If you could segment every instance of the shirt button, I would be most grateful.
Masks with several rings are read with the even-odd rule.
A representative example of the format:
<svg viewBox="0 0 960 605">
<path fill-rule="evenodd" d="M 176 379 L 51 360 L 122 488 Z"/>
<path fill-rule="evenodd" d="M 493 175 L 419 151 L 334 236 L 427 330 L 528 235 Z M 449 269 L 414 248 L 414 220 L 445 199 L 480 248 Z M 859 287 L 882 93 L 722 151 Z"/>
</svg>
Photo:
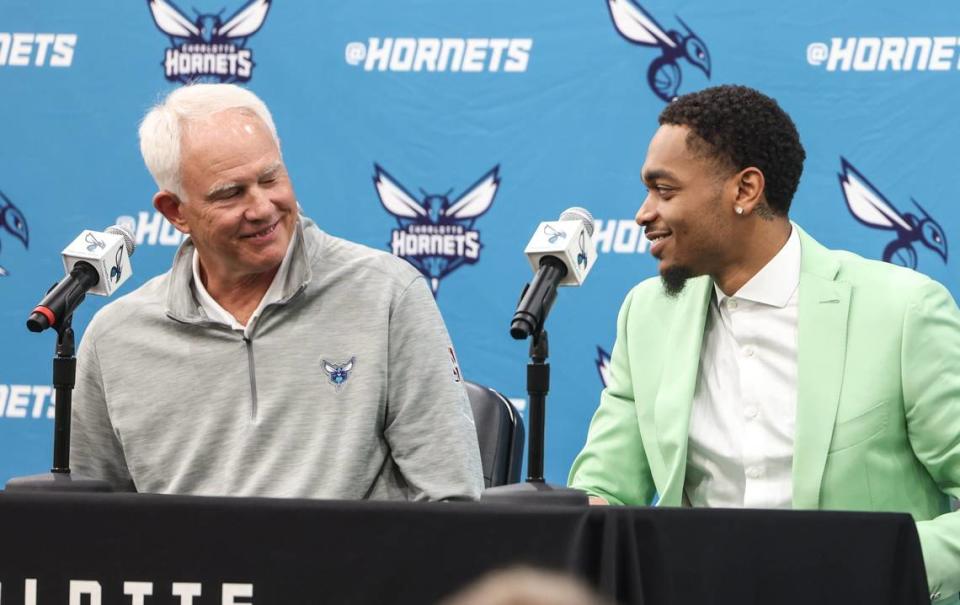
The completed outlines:
<svg viewBox="0 0 960 605">
<path fill-rule="evenodd" d="M 747 357 L 751 357 L 754 355 L 754 351 L 753 347 L 744 347 L 743 352 L 744 356 Z"/>
<path fill-rule="evenodd" d="M 756 479 L 760 477 L 763 473 L 762 468 L 760 467 L 754 466 L 746 469 L 746 476 L 752 479 Z"/>
<path fill-rule="evenodd" d="M 736 299 L 729 299 L 728 302 L 728 307 L 731 309 L 737 309 L 738 305 L 738 303 Z"/>
<path fill-rule="evenodd" d="M 744 413 L 747 419 L 751 419 L 755 418 L 758 414 L 758 408 L 755 406 L 748 406 L 744 409 Z"/>
</svg>

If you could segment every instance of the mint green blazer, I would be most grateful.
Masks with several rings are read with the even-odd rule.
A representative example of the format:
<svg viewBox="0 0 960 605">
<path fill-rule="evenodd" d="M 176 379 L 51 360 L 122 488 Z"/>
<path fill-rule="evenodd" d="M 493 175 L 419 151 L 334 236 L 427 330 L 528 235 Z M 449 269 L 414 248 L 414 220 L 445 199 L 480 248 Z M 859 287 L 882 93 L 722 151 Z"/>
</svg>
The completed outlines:
<svg viewBox="0 0 960 605">
<path fill-rule="evenodd" d="M 802 251 L 798 320 L 798 386 L 793 469 L 793 508 L 908 512 L 916 521 L 933 598 L 946 598 L 960 593 L 960 511 L 951 513 L 948 495 L 960 498 L 960 312 L 946 288 L 922 274 L 844 252 L 827 250 L 795 225 L 800 234 Z M 697 376 L 703 332 L 714 285 L 710 277 L 692 278 L 678 298 L 666 297 L 657 277 L 644 281 L 630 292 L 620 310 L 608 384 L 590 426 L 587 441 L 571 468 L 569 484 L 615 504 L 649 505 L 659 493 L 658 506 L 681 506 L 686 465 L 688 426 Z"/>
</svg>

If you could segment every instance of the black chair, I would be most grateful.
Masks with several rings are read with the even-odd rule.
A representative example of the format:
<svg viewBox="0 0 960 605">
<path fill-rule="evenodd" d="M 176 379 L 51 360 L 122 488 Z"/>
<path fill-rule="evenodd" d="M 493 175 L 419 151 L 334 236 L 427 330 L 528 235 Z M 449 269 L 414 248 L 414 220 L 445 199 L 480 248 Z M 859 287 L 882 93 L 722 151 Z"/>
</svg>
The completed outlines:
<svg viewBox="0 0 960 605">
<path fill-rule="evenodd" d="M 486 488 L 520 482 L 525 431 L 522 416 L 505 397 L 493 389 L 468 381 L 464 381 L 474 416 L 478 437 L 485 484 Z"/>
</svg>

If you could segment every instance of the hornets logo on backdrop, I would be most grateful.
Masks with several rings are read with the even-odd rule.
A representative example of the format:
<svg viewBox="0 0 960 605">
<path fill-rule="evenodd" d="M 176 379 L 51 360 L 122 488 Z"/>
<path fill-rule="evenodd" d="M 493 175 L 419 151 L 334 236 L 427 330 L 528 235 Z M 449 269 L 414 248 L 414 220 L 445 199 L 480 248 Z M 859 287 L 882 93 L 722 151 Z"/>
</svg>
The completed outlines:
<svg viewBox="0 0 960 605">
<path fill-rule="evenodd" d="M 605 389 L 609 383 L 610 361 L 610 356 L 608 352 L 601 347 L 597 345 L 597 357 L 595 360 L 595 364 L 602 384 Z"/>
<path fill-rule="evenodd" d="M 154 211 L 139 211 L 137 217 L 129 215 L 121 215 L 116 218 L 115 223 L 125 229 L 134 236 L 136 245 L 145 245 L 178 246 L 186 236 L 176 229 L 161 213 Z"/>
<path fill-rule="evenodd" d="M 196 17 L 191 19 L 170 0 L 147 0 L 148 6 L 158 29 L 169 37 L 172 47 L 166 50 L 163 63 L 166 80 L 185 83 L 193 81 L 234 82 L 246 82 L 251 78 L 254 65 L 252 49 L 246 48 L 248 39 L 262 27 L 272 0 L 251 0 L 225 21 L 222 17 L 224 9 L 217 13 L 201 13 L 194 9 Z"/>
<path fill-rule="evenodd" d="M 919 72 L 943 72 L 960 70 L 960 66 L 955 59 L 955 55 L 960 48 L 960 43 L 955 36 L 892 36 L 889 32 L 881 37 L 875 36 L 833 37 L 829 45 L 823 42 L 814 42 L 808 45 L 806 50 L 807 62 L 813 66 L 824 66 L 827 72 L 890 72 L 907 75 Z"/>
<path fill-rule="evenodd" d="M 4 244 L 11 244 L 16 241 L 20 242 L 24 248 L 28 248 L 29 244 L 29 231 L 25 216 L 4 193 L 0 190 L 0 254 Z M 1 263 L 0 266 L 0 277 L 7 276 L 9 273 Z"/>
<path fill-rule="evenodd" d="M 662 54 L 653 60 L 648 68 L 647 77 L 648 84 L 653 92 L 663 101 L 668 102 L 677 96 L 682 80 L 682 72 L 679 62 L 683 60 L 700 70 L 710 79 L 711 59 L 705 43 L 678 17 L 676 18 L 686 30 L 686 34 L 673 30 L 666 30 L 642 7 L 631 0 L 607 0 L 609 11 L 615 27 L 622 37 L 633 44 L 659 48 Z"/>
<path fill-rule="evenodd" d="M 451 190 L 443 194 L 431 194 L 421 189 L 422 198 L 418 200 L 383 169 L 375 164 L 374 183 L 381 202 L 385 209 L 397 219 L 398 228 L 393 230 L 390 245 L 393 254 L 402 257 L 415 266 L 428 279 L 435 297 L 441 280 L 452 272 L 466 264 L 478 262 L 481 248 L 480 233 L 474 227 L 475 221 L 491 207 L 499 185 L 499 166 L 494 167 L 454 200 L 450 199 Z"/>
<path fill-rule="evenodd" d="M 920 244 L 934 252 L 946 263 L 948 253 L 946 235 L 941 227 L 916 200 L 911 200 L 919 211 L 920 215 L 909 212 L 901 212 L 888 201 L 885 196 L 845 159 L 841 157 L 842 172 L 838 174 L 842 190 L 849 210 L 858 221 L 870 228 L 891 231 L 893 239 L 885 246 L 882 257 L 884 261 L 915 269 L 918 265 L 918 256 L 915 244 Z"/>
</svg>

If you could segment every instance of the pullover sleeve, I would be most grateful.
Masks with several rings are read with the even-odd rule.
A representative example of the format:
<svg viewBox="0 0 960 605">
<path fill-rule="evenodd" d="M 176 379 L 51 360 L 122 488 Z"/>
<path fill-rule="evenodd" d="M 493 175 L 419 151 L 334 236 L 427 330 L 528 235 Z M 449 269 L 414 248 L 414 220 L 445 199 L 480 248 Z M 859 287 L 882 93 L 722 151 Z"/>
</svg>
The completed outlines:
<svg viewBox="0 0 960 605">
<path fill-rule="evenodd" d="M 423 278 L 417 276 L 399 297 L 391 313 L 389 328 L 388 359 L 388 393 L 385 434 L 395 462 L 414 493 L 415 500 L 478 499 L 483 486 L 478 440 L 472 413 L 446 329 L 434 299 Z"/>
<path fill-rule="evenodd" d="M 87 329 L 78 350 L 77 374 L 72 406 L 70 461 L 72 470 L 77 476 L 108 481 L 116 491 L 134 491 L 133 483 L 126 464 L 121 444 L 111 422 L 100 367 L 96 344 L 96 319 Z"/>
</svg>

